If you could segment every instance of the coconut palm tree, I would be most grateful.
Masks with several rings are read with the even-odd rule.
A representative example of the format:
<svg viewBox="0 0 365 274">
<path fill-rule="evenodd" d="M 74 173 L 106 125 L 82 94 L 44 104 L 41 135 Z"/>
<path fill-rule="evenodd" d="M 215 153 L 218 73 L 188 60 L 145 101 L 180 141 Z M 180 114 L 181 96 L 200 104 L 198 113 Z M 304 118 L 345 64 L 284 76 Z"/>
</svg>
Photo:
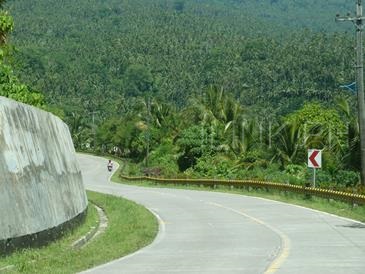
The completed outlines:
<svg viewBox="0 0 365 274">
<path fill-rule="evenodd" d="M 200 98 L 193 103 L 190 112 L 194 114 L 190 116 L 195 118 L 196 120 L 203 125 L 212 127 L 221 141 L 222 142 L 221 147 L 223 151 L 230 151 L 237 155 L 239 155 L 251 147 L 250 141 L 252 140 L 251 136 L 253 136 L 252 131 L 254 127 L 252 123 L 247 123 L 244 118 L 244 110 L 232 97 L 228 96 L 224 89 L 222 87 L 210 86 L 206 90 L 204 98 Z"/>
<path fill-rule="evenodd" d="M 343 159 L 347 166 L 352 169 L 360 170 L 361 166 L 360 143 L 359 126 L 357 116 L 352 113 L 352 110 L 347 100 L 343 98 L 339 98 L 341 99 L 337 99 L 337 106 L 340 111 L 343 115 L 346 120 L 347 126 L 347 151 L 343 155 Z"/>
<path fill-rule="evenodd" d="M 297 163 L 300 158 L 301 154 L 304 150 L 304 142 L 301 128 L 299 124 L 295 122 L 288 122 L 281 126 L 276 129 L 276 132 L 273 137 L 275 141 L 274 144 L 274 155 L 271 161 L 278 160 L 284 168 L 288 164 Z"/>
</svg>

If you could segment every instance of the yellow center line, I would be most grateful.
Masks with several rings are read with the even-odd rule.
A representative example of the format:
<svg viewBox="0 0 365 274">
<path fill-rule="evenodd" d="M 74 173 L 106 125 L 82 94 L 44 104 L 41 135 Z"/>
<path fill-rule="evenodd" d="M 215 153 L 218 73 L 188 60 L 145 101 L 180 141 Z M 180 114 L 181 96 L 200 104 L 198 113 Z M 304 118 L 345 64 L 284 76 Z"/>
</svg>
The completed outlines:
<svg viewBox="0 0 365 274">
<path fill-rule="evenodd" d="M 280 237 L 281 241 L 281 245 L 279 254 L 276 257 L 267 268 L 264 273 L 264 274 L 275 273 L 282 265 L 289 255 L 290 251 L 291 242 L 287 235 L 286 235 L 281 231 L 275 228 L 261 220 L 260 220 L 241 211 L 235 210 L 235 209 L 223 206 L 223 205 L 212 202 L 208 202 L 207 205 L 208 204 L 225 209 L 245 217 L 259 224 L 264 226 L 275 233 Z"/>
</svg>

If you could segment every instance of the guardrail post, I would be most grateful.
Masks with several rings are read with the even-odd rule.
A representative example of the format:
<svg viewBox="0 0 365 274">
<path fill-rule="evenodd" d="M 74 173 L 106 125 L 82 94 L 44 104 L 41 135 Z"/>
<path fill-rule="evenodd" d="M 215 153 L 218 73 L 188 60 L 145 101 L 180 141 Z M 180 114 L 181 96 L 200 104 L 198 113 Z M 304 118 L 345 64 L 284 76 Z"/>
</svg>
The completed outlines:
<svg viewBox="0 0 365 274">
<path fill-rule="evenodd" d="M 305 196 L 304 194 L 304 199 L 311 199 L 312 197 L 313 196 L 309 193 L 308 189 L 312 186 L 311 185 L 310 183 L 305 183 L 304 190 Z"/>
<path fill-rule="evenodd" d="M 356 202 L 356 198 L 355 197 L 351 197 L 351 200 L 352 208 L 356 208 L 358 205 Z"/>
</svg>

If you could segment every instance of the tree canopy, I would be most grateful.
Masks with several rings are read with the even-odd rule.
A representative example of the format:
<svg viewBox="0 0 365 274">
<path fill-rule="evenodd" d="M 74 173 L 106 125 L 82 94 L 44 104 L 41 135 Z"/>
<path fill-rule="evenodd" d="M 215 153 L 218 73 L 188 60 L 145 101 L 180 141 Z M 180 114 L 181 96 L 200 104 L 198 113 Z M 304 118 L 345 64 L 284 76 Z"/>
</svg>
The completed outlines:
<svg viewBox="0 0 365 274">
<path fill-rule="evenodd" d="M 359 155 L 359 133 L 355 111 L 355 95 L 339 87 L 354 81 L 354 37 L 347 32 L 352 27 L 346 24 L 336 25 L 333 20 L 336 12 L 351 10 L 350 4 L 340 0 L 324 1 L 262 0 L 250 1 L 228 0 L 105 0 L 19 0 L 9 2 L 7 7 L 15 14 L 15 29 L 12 41 L 17 49 L 12 58 L 3 57 L 16 68 L 18 77 L 36 90 L 42 90 L 47 104 L 60 109 L 69 126 L 77 149 L 111 153 L 128 158 L 135 164 L 156 166 L 164 175 L 215 176 L 230 178 L 253 178 L 284 181 L 289 183 L 304 184 L 309 180 L 306 166 L 307 148 L 324 148 L 324 168 L 318 175 L 319 184 L 334 183 L 333 187 L 353 187 L 358 183 Z M 18 81 L 9 66 L 5 65 L 0 79 L 5 86 L 1 89 L 11 98 L 13 92 L 29 101 L 37 95 L 42 103 L 43 97 Z M 3 25 L 4 41 L 12 23 Z"/>
<path fill-rule="evenodd" d="M 11 54 L 11 49 L 7 43 L 7 38 L 10 33 L 13 29 L 13 18 L 9 15 L 8 11 L 4 10 L 3 7 L 5 0 L 0 0 L 0 96 L 4 96 L 21 102 L 37 106 L 42 106 L 44 103 L 44 98 L 42 94 L 33 90 L 26 85 L 20 82 L 13 71 L 12 67 L 9 64 L 8 60 Z"/>
<path fill-rule="evenodd" d="M 16 55 L 21 79 L 36 89 L 43 91 L 49 104 L 59 106 L 69 113 L 76 111 L 87 113 L 97 109 L 104 117 L 117 113 L 122 114 L 129 99 L 151 91 L 158 97 L 179 107 L 185 106 L 192 97 L 201 96 L 209 85 L 221 86 L 241 103 L 254 109 L 270 109 L 271 113 L 285 114 L 300 107 L 304 101 L 313 99 L 326 102 L 341 92 L 338 86 L 354 80 L 353 69 L 352 38 L 347 35 L 317 32 L 318 26 L 331 25 L 331 31 L 344 28 L 332 21 L 336 11 L 351 8 L 337 0 L 330 5 L 313 0 L 299 1 L 261 1 L 207 0 L 197 1 L 158 0 L 154 1 L 144 0 L 127 1 L 113 0 L 104 1 L 88 0 L 73 1 L 69 0 L 20 0 L 8 3 L 17 20 L 13 41 L 19 51 Z M 309 20 L 307 16 L 315 12 L 322 15 Z M 301 29 L 308 26 L 308 30 Z"/>
</svg>

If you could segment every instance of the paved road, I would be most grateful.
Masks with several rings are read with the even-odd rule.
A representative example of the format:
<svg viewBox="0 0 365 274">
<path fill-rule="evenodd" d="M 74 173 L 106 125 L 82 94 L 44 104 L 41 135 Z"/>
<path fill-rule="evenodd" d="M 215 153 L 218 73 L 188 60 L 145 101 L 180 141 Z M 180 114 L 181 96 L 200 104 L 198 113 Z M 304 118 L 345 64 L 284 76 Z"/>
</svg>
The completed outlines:
<svg viewBox="0 0 365 274">
<path fill-rule="evenodd" d="M 92 156 L 78 155 L 87 189 L 124 197 L 144 205 L 156 214 L 160 220 L 160 231 L 154 242 L 149 246 L 131 255 L 84 272 L 86 273 L 205 273 L 209 274 L 236 273 L 321 273 L 365 273 L 365 225 L 349 220 L 295 206 L 263 199 L 236 195 L 210 192 L 136 187 L 110 183 L 106 169 L 106 160 Z"/>
</svg>

